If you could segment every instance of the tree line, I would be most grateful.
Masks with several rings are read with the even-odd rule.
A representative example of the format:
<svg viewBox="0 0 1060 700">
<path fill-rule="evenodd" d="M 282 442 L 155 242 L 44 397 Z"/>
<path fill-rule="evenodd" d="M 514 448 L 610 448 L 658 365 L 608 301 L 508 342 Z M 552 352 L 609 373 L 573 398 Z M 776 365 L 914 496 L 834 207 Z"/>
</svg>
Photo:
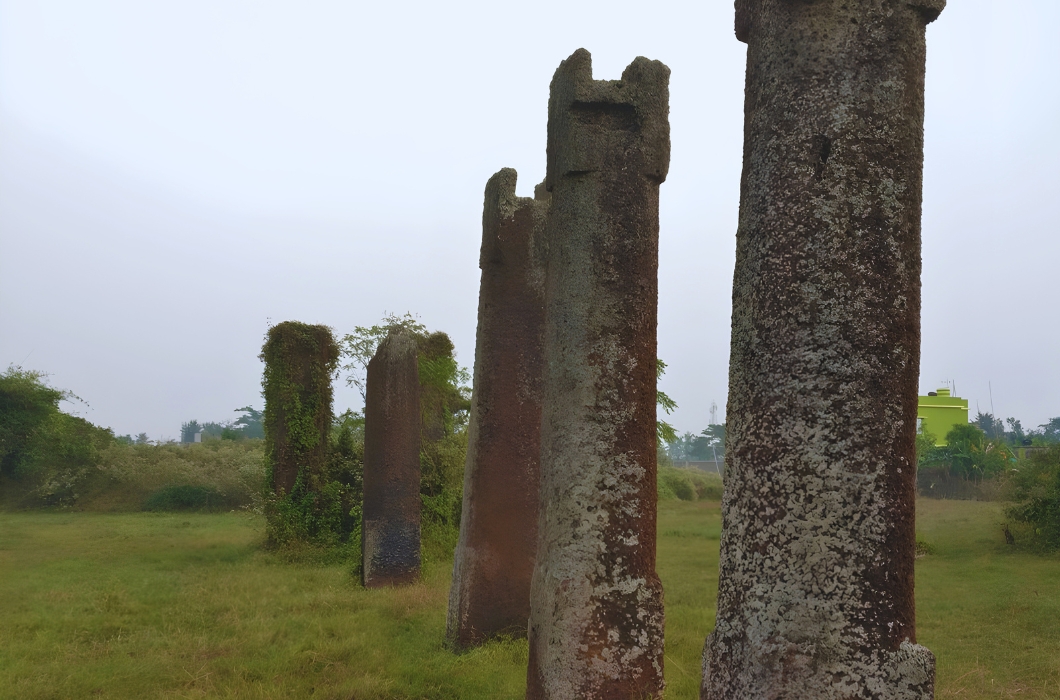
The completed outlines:
<svg viewBox="0 0 1060 700">
<path fill-rule="evenodd" d="M 61 405 L 85 403 L 71 392 L 48 385 L 46 374 L 12 365 L 0 375 L 0 503 L 36 506 L 75 505 L 101 464 L 107 465 L 107 485 L 138 477 L 144 485 L 136 494 L 145 495 L 145 488 L 205 488 L 198 503 L 215 502 L 229 506 L 263 502 L 263 475 L 260 463 L 263 412 L 248 406 L 238 409 L 239 417 L 227 423 L 190 421 L 182 425 L 181 440 L 189 443 L 197 432 L 213 446 L 203 454 L 175 445 L 152 445 L 145 434 L 119 436 L 63 409 Z M 968 484 L 978 488 L 988 485 L 1015 504 L 1007 511 L 1014 522 L 1028 526 L 1031 540 L 1060 544 L 1060 416 L 1032 429 L 1024 429 L 1017 418 L 1001 420 L 988 413 L 978 413 L 968 425 L 957 425 L 946 434 L 947 446 L 935 447 L 935 436 L 923 433 L 917 436 L 918 487 L 922 495 L 968 496 Z M 427 443 L 421 456 L 424 518 L 452 535 L 459 516 L 470 401 L 470 373 L 457 365 L 450 341 L 420 364 L 429 389 L 444 398 L 437 422 L 443 439 Z M 357 527 L 363 464 L 364 418 L 360 412 L 348 411 L 333 417 L 328 439 L 328 470 L 320 486 L 300 508 L 298 526 L 290 533 L 311 542 L 347 542 Z M 338 340 L 341 360 L 334 375 L 364 393 L 366 365 L 391 327 L 398 325 L 426 340 L 434 335 L 410 315 L 388 315 L 378 326 L 358 327 Z M 679 434 L 660 418 L 657 431 L 661 461 L 722 461 L 725 454 L 725 424 L 712 424 L 700 432 Z M 657 404 L 665 414 L 677 405 L 660 391 Z M 245 446 L 228 452 L 216 452 L 224 444 Z M 660 361 L 656 372 L 661 376 L 666 366 Z M 1017 453 L 1033 447 L 1022 460 Z M 220 475 L 228 463 L 230 475 Z"/>
</svg>

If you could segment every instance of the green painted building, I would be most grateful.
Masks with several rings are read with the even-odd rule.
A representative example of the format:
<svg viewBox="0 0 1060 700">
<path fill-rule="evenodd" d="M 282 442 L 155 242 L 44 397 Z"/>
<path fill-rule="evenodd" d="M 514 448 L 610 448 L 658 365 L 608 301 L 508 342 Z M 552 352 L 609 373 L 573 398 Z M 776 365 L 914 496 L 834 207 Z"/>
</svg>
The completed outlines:
<svg viewBox="0 0 1060 700">
<path fill-rule="evenodd" d="M 934 392 L 930 392 L 927 396 L 918 396 L 917 425 L 918 432 L 928 432 L 936 437 L 936 446 L 946 446 L 945 435 L 956 425 L 968 425 L 968 400 L 952 396 L 949 388 L 941 388 Z"/>
</svg>

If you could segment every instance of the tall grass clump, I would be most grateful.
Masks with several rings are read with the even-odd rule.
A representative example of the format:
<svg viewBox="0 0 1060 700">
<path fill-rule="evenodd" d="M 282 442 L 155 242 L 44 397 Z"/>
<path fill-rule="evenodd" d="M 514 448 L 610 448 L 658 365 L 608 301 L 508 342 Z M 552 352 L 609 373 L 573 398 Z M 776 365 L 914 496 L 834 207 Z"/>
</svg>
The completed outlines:
<svg viewBox="0 0 1060 700">
<path fill-rule="evenodd" d="M 658 500 L 671 500 L 695 501 L 699 500 L 714 501 L 721 501 L 723 486 L 722 479 L 719 475 L 692 468 L 682 468 L 660 465 L 657 474 Z"/>
<path fill-rule="evenodd" d="M 173 503 L 176 509 L 188 509 L 178 489 L 193 489 L 212 494 L 207 501 L 190 509 L 226 509 L 249 508 L 260 502 L 261 485 L 264 475 L 262 442 L 258 440 L 231 441 L 217 440 L 194 444 L 126 444 L 110 438 L 94 445 L 90 457 L 67 461 L 44 461 L 37 479 L 22 489 L 4 495 L 6 507 L 27 508 L 46 506 L 77 510 L 108 512 L 169 509 L 166 503 Z"/>
<path fill-rule="evenodd" d="M 264 475 L 262 442 L 258 440 L 213 440 L 196 444 L 126 445 L 116 441 L 103 450 L 90 478 L 85 483 L 83 496 L 77 504 L 83 509 L 109 511 L 132 510 L 168 510 L 167 504 L 173 504 L 173 509 L 230 509 L 251 507 L 260 497 L 260 485 Z M 187 506 L 187 495 L 179 497 L 180 489 L 192 489 L 201 494 L 212 493 L 208 503 L 202 502 L 197 506 Z"/>
</svg>

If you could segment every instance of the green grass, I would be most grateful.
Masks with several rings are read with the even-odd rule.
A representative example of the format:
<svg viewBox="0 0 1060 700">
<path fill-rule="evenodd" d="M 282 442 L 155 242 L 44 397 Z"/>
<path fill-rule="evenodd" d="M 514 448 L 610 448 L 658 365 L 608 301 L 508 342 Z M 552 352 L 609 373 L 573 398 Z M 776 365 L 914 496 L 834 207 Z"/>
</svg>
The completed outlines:
<svg viewBox="0 0 1060 700">
<path fill-rule="evenodd" d="M 701 654 L 706 635 L 714 626 L 717 589 L 719 540 L 721 528 L 720 503 L 709 501 L 659 501 L 657 569 L 664 585 L 666 634 L 665 669 L 669 698 L 698 698 L 701 673 Z"/>
<path fill-rule="evenodd" d="M 918 534 L 932 546 L 935 554 L 917 560 L 917 611 L 918 641 L 932 650 L 937 656 L 937 698 L 1060 698 L 1060 557 L 1025 551 L 1006 546 L 1001 530 L 1003 503 L 920 499 L 918 503 Z"/>
<path fill-rule="evenodd" d="M 442 645 L 450 562 L 430 563 L 421 584 L 397 590 L 365 591 L 356 586 L 348 564 L 298 561 L 262 550 L 263 522 L 250 514 L 34 513 L 0 513 L 0 698 L 430 698 L 521 698 L 525 687 L 526 641 L 495 642 L 465 655 L 451 655 Z M 997 525 L 1001 518 L 998 504 L 922 500 L 917 530 L 936 552 L 917 561 L 919 640 L 938 654 L 939 698 L 1060 698 L 1060 558 L 1008 550 Z M 659 570 L 666 590 L 668 698 L 697 698 L 703 638 L 713 625 L 720 515 L 717 502 L 672 500 L 659 503 Z"/>
</svg>

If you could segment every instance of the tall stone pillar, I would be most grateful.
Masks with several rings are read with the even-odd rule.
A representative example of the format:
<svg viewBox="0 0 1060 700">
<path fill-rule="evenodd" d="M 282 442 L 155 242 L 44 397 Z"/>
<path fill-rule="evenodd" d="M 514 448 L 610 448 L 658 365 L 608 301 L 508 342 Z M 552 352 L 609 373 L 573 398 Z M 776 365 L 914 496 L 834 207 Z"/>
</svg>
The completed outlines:
<svg viewBox="0 0 1060 700">
<path fill-rule="evenodd" d="M 543 252 L 547 201 L 516 197 L 516 170 L 505 168 L 494 175 L 486 186 L 480 261 L 481 277 L 473 388 L 459 541 L 456 549 L 447 623 L 447 635 L 453 647 L 466 648 L 501 633 L 525 637 L 530 610 L 530 587 L 537 546 L 541 405 L 540 385 L 543 368 L 544 283 Z"/>
<path fill-rule="evenodd" d="M 420 570 L 420 453 L 421 416 L 417 341 L 411 333 L 392 330 L 380 345 L 367 368 L 366 386 L 362 540 L 362 583 L 369 588 L 400 585 L 417 581 Z"/>
<path fill-rule="evenodd" d="M 543 401 L 541 482 L 538 556 L 532 584 L 527 698 L 558 700 L 592 700 L 660 697 L 663 687 L 663 594 L 655 568 L 656 518 L 656 347 L 659 184 L 665 179 L 669 163 L 668 68 L 661 63 L 638 57 L 617 81 L 594 81 L 589 53 L 580 49 L 560 65 L 552 82 L 549 108 L 546 187 L 551 194 L 547 239 L 545 362 Z"/>
<path fill-rule="evenodd" d="M 945 0 L 736 0 L 736 35 L 747 44 L 744 162 L 733 299 L 725 484 L 717 625 L 705 645 L 702 698 L 923 699 L 933 696 L 934 657 L 914 641 L 914 559 L 915 435 L 920 334 L 920 232 L 926 25 L 940 13 Z"/>
</svg>

